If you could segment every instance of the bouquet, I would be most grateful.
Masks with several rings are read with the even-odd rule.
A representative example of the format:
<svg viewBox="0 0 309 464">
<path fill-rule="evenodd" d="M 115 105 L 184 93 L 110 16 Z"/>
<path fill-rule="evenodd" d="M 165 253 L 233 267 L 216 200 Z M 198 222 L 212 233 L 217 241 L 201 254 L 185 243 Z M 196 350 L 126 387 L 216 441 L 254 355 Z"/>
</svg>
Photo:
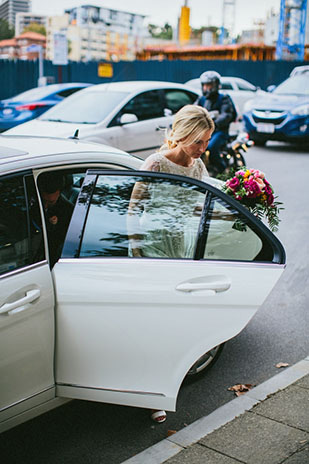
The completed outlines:
<svg viewBox="0 0 309 464">
<path fill-rule="evenodd" d="M 280 221 L 278 216 L 282 203 L 275 200 L 274 191 L 270 183 L 266 179 L 264 173 L 255 169 L 249 169 L 244 167 L 234 173 L 233 177 L 229 178 L 225 183 L 222 188 L 224 192 L 239 201 L 245 206 L 257 217 L 261 220 L 265 217 L 268 221 L 269 227 L 273 232 L 278 230 L 278 225 Z"/>
</svg>

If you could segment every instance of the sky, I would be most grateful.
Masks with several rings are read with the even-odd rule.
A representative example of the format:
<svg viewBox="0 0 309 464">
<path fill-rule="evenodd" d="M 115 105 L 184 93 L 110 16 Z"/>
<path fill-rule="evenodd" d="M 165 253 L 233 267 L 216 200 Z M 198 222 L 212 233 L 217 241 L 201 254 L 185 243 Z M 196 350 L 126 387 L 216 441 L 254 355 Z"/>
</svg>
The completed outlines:
<svg viewBox="0 0 309 464">
<path fill-rule="evenodd" d="M 39 14 L 54 15 L 61 15 L 67 9 L 85 4 L 99 6 L 141 14 L 146 16 L 144 24 L 152 23 L 161 26 L 167 22 L 174 27 L 176 27 L 181 8 L 185 4 L 185 0 L 92 0 L 32 0 L 32 12 Z M 272 8 L 275 13 L 279 13 L 280 5 L 280 0 L 236 0 L 235 33 L 238 34 L 244 29 L 258 28 L 254 22 L 265 18 Z M 222 12 L 223 0 L 187 0 L 187 6 L 190 7 L 190 27 L 197 28 L 210 25 L 221 26 L 222 20 Z"/>
</svg>

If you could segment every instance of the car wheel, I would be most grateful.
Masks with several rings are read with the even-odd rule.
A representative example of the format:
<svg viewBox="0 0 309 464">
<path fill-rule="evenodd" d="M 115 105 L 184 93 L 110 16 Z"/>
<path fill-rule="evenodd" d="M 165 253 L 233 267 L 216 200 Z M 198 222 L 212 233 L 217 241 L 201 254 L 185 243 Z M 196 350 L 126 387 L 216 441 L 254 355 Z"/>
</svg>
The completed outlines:
<svg viewBox="0 0 309 464">
<path fill-rule="evenodd" d="M 185 380 L 196 380 L 206 373 L 215 363 L 218 359 L 224 347 L 224 343 L 222 343 L 207 352 L 198 359 L 191 367 L 187 373 Z"/>
</svg>

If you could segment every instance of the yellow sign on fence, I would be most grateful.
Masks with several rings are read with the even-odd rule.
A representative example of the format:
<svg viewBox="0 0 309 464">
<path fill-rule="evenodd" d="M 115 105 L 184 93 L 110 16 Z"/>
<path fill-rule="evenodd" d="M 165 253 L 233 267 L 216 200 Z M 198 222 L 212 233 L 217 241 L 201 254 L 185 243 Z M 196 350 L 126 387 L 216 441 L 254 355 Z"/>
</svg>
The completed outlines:
<svg viewBox="0 0 309 464">
<path fill-rule="evenodd" d="M 113 77 L 113 65 L 110 63 L 99 63 L 98 66 L 98 76 L 101 77 L 106 77 L 110 78 Z"/>
</svg>

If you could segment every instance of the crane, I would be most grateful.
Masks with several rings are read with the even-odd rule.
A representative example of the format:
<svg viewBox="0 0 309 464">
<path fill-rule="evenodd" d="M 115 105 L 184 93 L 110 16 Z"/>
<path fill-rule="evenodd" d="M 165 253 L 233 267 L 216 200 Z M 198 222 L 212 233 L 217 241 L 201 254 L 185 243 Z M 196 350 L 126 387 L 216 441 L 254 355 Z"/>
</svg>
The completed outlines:
<svg viewBox="0 0 309 464">
<path fill-rule="evenodd" d="M 305 33 L 306 23 L 307 0 L 281 0 L 280 9 L 279 28 L 279 32 L 276 49 L 276 59 L 280 60 L 284 59 L 291 60 L 304 60 Z"/>
</svg>

